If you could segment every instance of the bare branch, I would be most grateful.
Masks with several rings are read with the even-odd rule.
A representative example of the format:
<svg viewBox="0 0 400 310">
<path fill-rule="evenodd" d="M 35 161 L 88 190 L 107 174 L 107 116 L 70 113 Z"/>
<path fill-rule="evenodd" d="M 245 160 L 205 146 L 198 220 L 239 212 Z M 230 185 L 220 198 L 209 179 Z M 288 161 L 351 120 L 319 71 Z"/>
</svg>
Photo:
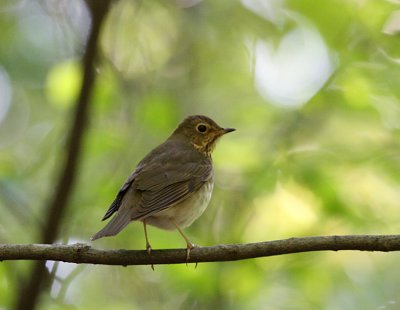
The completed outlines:
<svg viewBox="0 0 400 310">
<path fill-rule="evenodd" d="M 296 238 L 256 243 L 220 245 L 205 247 L 196 247 L 191 252 L 189 262 L 206 262 L 231 261 L 296 253 L 318 251 L 329 251 L 351 250 L 387 252 L 392 251 L 400 251 L 400 235 L 345 235 L 343 236 L 323 236 Z M 129 265 L 174 264 L 186 263 L 186 249 L 173 249 L 153 250 L 149 256 L 145 250 L 103 250 L 92 248 L 90 244 L 78 244 L 69 245 L 49 245 L 45 244 L 11 245 L 6 244 L 0 245 L 0 260 L 45 260 L 60 261 L 79 264 L 83 263 L 90 264 L 117 265 L 125 266 Z"/>
</svg>

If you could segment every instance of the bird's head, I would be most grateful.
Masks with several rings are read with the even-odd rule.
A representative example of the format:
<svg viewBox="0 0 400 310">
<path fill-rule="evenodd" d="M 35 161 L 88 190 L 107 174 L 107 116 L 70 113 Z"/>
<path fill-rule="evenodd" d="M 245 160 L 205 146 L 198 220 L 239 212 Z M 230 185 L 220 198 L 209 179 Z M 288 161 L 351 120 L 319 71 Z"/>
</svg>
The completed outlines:
<svg viewBox="0 0 400 310">
<path fill-rule="evenodd" d="M 232 128 L 221 128 L 218 124 L 208 117 L 200 115 L 195 115 L 193 116 L 189 116 L 182 121 L 174 132 L 172 136 L 179 137 L 184 139 L 188 139 L 191 144 L 199 151 L 208 155 L 212 152 L 218 139 L 225 134 L 236 130 Z"/>
</svg>

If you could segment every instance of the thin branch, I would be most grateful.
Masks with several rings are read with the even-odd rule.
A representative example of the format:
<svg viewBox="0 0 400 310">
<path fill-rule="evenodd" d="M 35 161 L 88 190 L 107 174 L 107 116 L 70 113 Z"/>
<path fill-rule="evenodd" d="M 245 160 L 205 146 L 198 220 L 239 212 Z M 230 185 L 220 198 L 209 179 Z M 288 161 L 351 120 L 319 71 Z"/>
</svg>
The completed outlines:
<svg viewBox="0 0 400 310">
<path fill-rule="evenodd" d="M 110 0 L 104 1 L 86 0 L 92 19 L 92 24 L 89 33 L 82 61 L 83 71 L 83 80 L 79 97 L 77 101 L 71 128 L 66 148 L 66 156 L 62 166 L 60 175 L 54 189 L 54 194 L 51 199 L 45 213 L 45 217 L 44 226 L 41 232 L 41 242 L 46 243 L 52 243 L 57 238 L 66 209 L 75 183 L 79 161 L 81 154 L 84 132 L 86 127 L 89 114 L 89 104 L 95 80 L 95 65 L 96 57 L 98 52 L 97 47 L 101 26 L 109 8 Z M 49 277 L 43 262 L 37 262 L 32 268 L 27 280 L 21 284 L 14 309 L 19 310 L 24 310 L 35 309 L 43 285 Z"/>
<path fill-rule="evenodd" d="M 256 243 L 220 245 L 205 247 L 196 247 L 191 252 L 189 261 L 186 260 L 186 249 L 173 249 L 153 250 L 149 256 L 145 250 L 104 250 L 92 248 L 89 244 L 57 245 L 38 244 L 16 245 L 10 245 L 6 244 L 0 245 L 0 261 L 5 260 L 48 260 L 82 264 L 123 265 L 121 266 L 134 265 L 177 264 L 191 262 L 207 262 L 230 261 L 297 253 L 319 251 L 330 251 L 351 250 L 387 252 L 392 251 L 400 251 L 400 235 L 345 235 L 343 236 L 323 236 L 296 238 Z"/>
</svg>

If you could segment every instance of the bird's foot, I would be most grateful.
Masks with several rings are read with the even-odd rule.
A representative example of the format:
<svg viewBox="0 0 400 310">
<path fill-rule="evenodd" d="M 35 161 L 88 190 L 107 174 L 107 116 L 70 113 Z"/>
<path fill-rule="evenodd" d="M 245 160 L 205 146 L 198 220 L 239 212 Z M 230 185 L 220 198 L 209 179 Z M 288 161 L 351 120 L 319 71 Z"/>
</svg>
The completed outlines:
<svg viewBox="0 0 400 310">
<path fill-rule="evenodd" d="M 146 244 L 146 251 L 149 256 L 151 255 L 152 248 L 151 246 L 147 241 Z M 151 264 L 151 268 L 154 272 L 155 268 L 154 270 L 154 266 L 155 265 Z"/>
<path fill-rule="evenodd" d="M 186 261 L 189 262 L 190 258 L 190 254 L 192 249 L 196 247 L 198 247 L 198 246 L 190 242 L 188 242 L 187 245 L 186 257 Z"/>
<path fill-rule="evenodd" d="M 150 244 L 148 243 L 146 243 L 146 250 L 149 256 L 151 254 L 152 248 Z"/>
</svg>

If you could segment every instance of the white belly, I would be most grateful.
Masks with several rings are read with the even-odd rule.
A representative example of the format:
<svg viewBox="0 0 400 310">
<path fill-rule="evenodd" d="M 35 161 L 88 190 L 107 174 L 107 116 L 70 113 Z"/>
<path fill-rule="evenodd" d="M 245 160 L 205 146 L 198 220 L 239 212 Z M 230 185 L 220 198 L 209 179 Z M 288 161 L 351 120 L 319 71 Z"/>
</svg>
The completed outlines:
<svg viewBox="0 0 400 310">
<path fill-rule="evenodd" d="M 167 230 L 171 230 L 176 228 L 173 222 L 181 228 L 189 227 L 198 217 L 200 217 L 208 205 L 211 198 L 213 187 L 213 182 L 207 182 L 195 193 L 190 197 L 181 203 L 175 206 L 166 209 L 146 218 L 146 223 Z"/>
</svg>

